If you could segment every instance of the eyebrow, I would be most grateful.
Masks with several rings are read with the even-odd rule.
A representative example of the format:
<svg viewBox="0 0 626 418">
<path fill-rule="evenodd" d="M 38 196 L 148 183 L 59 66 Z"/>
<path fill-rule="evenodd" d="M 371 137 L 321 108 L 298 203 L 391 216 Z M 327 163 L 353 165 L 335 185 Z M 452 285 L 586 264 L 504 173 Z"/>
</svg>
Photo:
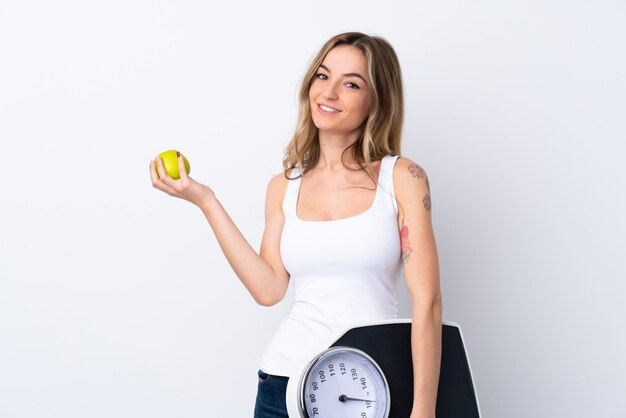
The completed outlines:
<svg viewBox="0 0 626 418">
<path fill-rule="evenodd" d="M 358 73 L 347 73 L 342 75 L 345 77 L 357 77 L 361 79 L 367 84 L 367 82 L 363 76 Z M 332 73 L 332 72 L 328 67 L 323 64 L 320 64 L 320 67 L 327 71 L 327 72 Z"/>
</svg>

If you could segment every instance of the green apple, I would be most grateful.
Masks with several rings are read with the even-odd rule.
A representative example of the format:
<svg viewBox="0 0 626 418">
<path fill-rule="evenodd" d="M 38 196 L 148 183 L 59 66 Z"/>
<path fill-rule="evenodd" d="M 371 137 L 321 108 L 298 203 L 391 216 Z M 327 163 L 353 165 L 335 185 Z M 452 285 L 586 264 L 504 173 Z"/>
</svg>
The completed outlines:
<svg viewBox="0 0 626 418">
<path fill-rule="evenodd" d="M 176 150 L 169 150 L 161 153 L 159 156 L 162 159 L 165 170 L 168 176 L 174 179 L 179 179 L 180 177 L 178 159 Z M 185 156 L 181 153 L 184 163 L 187 174 L 191 173 L 190 172 L 190 166 L 189 162 Z M 157 176 L 158 174 L 158 168 L 157 170 Z M 155 163 L 157 163 L 155 159 Z"/>
</svg>

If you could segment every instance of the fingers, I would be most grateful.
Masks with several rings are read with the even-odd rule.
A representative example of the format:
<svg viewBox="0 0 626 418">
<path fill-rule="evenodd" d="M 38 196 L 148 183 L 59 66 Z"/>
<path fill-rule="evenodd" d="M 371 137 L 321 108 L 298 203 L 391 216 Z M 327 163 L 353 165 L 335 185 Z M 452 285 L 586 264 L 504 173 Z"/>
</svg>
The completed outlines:
<svg viewBox="0 0 626 418">
<path fill-rule="evenodd" d="M 163 163 L 160 157 L 156 157 L 156 163 L 154 159 L 150 163 L 150 175 L 153 187 L 165 192 L 171 195 L 176 195 L 176 190 L 167 181 L 176 182 L 167 175 Z"/>
<path fill-rule="evenodd" d="M 186 168 L 184 163 L 184 159 L 181 153 L 177 151 L 177 155 L 179 172 L 180 179 L 184 182 L 187 180 L 188 176 Z"/>
<path fill-rule="evenodd" d="M 157 172 L 159 179 L 164 179 L 169 177 L 165 169 L 164 164 L 161 157 L 157 156 L 154 161 L 155 161 Z"/>
<path fill-rule="evenodd" d="M 159 180 L 159 177 L 156 170 L 157 170 L 155 161 L 153 160 L 151 160 L 149 165 L 150 177 L 153 185 L 154 187 L 155 183 Z"/>
</svg>

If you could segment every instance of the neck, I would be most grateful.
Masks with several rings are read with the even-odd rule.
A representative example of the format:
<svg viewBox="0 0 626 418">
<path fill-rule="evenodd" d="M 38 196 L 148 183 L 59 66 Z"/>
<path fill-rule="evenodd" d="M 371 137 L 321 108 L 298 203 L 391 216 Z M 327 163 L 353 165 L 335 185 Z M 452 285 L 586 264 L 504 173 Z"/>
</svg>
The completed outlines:
<svg viewBox="0 0 626 418">
<path fill-rule="evenodd" d="M 347 134 L 336 134 L 325 132 L 319 132 L 320 158 L 317 167 L 326 168 L 335 171 L 343 168 L 346 166 L 356 166 L 352 158 L 352 153 L 349 151 L 344 154 L 345 149 L 351 145 L 357 140 L 360 133 L 358 130 Z M 344 160 L 342 162 L 342 156 L 344 156 Z"/>
</svg>

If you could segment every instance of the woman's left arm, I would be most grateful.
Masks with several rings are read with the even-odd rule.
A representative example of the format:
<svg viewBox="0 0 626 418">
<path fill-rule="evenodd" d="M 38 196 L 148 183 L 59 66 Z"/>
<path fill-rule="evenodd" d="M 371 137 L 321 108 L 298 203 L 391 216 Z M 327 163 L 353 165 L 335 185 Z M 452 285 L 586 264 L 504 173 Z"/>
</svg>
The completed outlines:
<svg viewBox="0 0 626 418">
<path fill-rule="evenodd" d="M 431 200 L 429 183 L 426 173 L 420 166 L 405 158 L 399 158 L 394 169 L 394 187 L 398 205 L 398 224 L 405 277 L 412 304 L 412 332 L 411 337 L 414 380 L 414 400 L 411 418 L 435 418 L 435 412 L 441 357 L 442 302 L 439 279 L 439 266 L 434 234 L 431 219 Z"/>
</svg>

